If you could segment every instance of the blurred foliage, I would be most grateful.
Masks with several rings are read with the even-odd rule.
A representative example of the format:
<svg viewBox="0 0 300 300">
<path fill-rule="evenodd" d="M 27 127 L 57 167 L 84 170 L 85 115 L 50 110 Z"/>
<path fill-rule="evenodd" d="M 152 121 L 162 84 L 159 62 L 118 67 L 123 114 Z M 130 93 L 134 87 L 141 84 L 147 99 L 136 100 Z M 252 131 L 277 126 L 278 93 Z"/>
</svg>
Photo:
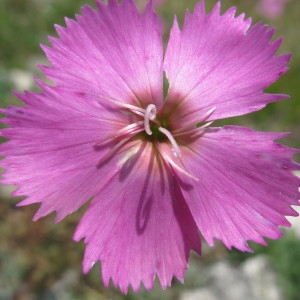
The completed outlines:
<svg viewBox="0 0 300 300">
<path fill-rule="evenodd" d="M 54 29 L 53 24 L 61 24 L 65 16 L 73 18 L 75 13 L 79 12 L 79 8 L 89 1 L 80 0 L 72 1 L 46 0 L 42 1 L 34 0 L 2 0 L 0 3 L 0 29 L 1 45 L 0 60 L 3 67 L 15 68 L 16 67 L 25 67 L 31 57 L 37 53 L 41 53 L 38 44 L 46 42 L 48 34 L 54 34 Z"/>
<path fill-rule="evenodd" d="M 268 240 L 268 247 L 256 244 L 251 242 L 249 243 L 253 249 L 256 255 L 261 254 L 267 255 L 274 269 L 278 275 L 278 280 L 280 284 L 283 288 L 284 294 L 284 299 L 295 300 L 300 300 L 300 246 L 299 237 L 294 234 L 294 232 L 285 230 L 285 235 L 279 240 Z M 229 253 L 229 258 L 231 261 L 240 263 L 253 255 L 250 253 L 244 253 L 234 250 Z"/>
<path fill-rule="evenodd" d="M 87 275 L 81 275 L 81 264 L 83 252 L 83 243 L 74 244 L 71 237 L 78 221 L 85 208 L 68 217 L 58 226 L 53 225 L 53 215 L 35 223 L 31 221 L 37 206 L 15 208 L 18 199 L 11 199 L 6 191 L 7 187 L 2 187 L 0 197 L 0 299 L 6 300 L 57 299 L 61 300 L 82 299 L 133 299 L 137 300 L 148 299 L 177 299 L 181 286 L 175 279 L 173 288 L 163 292 L 157 284 L 151 293 L 142 290 L 137 295 L 131 292 L 127 295 L 122 295 L 115 288 L 107 289 L 102 287 L 98 265 Z M 0 0 L 0 106 L 19 103 L 10 91 L 14 89 L 23 90 L 16 82 L 19 76 L 23 76 L 27 81 L 30 73 L 41 74 L 35 65 L 46 63 L 39 44 L 48 43 L 46 35 L 55 35 L 53 24 L 64 25 L 64 16 L 74 18 L 75 14 L 80 12 L 80 7 L 85 4 L 95 5 L 93 0 Z M 281 18 L 270 20 L 265 19 L 257 13 L 257 0 L 223 0 L 223 11 L 233 5 L 238 6 L 238 13 L 246 12 L 246 16 L 252 16 L 254 22 L 261 20 L 277 28 L 276 37 L 283 35 L 285 39 L 280 53 L 293 52 L 293 57 L 290 64 L 291 70 L 268 89 L 269 92 L 291 94 L 291 99 L 268 105 L 266 109 L 241 117 L 221 121 L 217 124 L 237 124 L 251 127 L 257 130 L 276 131 L 293 131 L 292 135 L 284 140 L 287 145 L 300 147 L 300 91 L 299 87 L 300 53 L 299 33 L 300 29 L 300 1 L 294 0 L 286 5 L 286 9 Z M 290 233 L 277 242 L 270 241 L 270 247 L 253 246 L 257 253 L 264 253 L 268 255 L 279 276 L 280 281 L 285 291 L 286 299 L 293 300 L 299 299 L 300 273 L 300 244 L 298 239 Z M 182 25 L 185 9 L 193 10 L 196 0 L 166 0 L 164 5 L 157 8 L 166 25 L 166 41 L 175 13 Z M 219 254 L 218 249 L 192 262 L 201 266 L 217 258 L 228 255 L 221 250 Z M 234 251 L 229 255 L 232 261 L 239 262 L 251 255 Z M 206 6 L 209 11 L 216 1 L 206 0 Z M 185 287 L 193 287 L 195 278 L 187 281 Z M 197 282 L 201 281 L 204 275 L 199 272 Z M 27 85 L 33 87 L 33 82 Z"/>
</svg>

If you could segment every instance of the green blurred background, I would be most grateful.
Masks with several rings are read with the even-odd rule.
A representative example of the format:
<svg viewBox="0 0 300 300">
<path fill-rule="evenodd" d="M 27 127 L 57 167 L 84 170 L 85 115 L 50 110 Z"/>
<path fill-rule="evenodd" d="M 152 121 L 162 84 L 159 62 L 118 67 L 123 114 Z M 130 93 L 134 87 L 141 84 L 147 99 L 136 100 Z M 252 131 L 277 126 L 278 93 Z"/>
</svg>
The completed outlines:
<svg viewBox="0 0 300 300">
<path fill-rule="evenodd" d="M 286 235 L 279 241 L 270 241 L 270 247 L 254 246 L 255 254 L 246 254 L 235 251 L 229 252 L 220 245 L 208 250 L 200 257 L 192 257 L 190 264 L 192 270 L 187 271 L 184 286 L 175 280 L 173 286 L 166 291 L 161 291 L 158 283 L 150 293 L 143 290 L 136 294 L 130 291 L 128 295 L 122 295 L 116 288 L 107 289 L 103 288 L 98 264 L 88 275 L 81 275 L 81 264 L 83 253 L 83 243 L 74 244 L 72 240 L 73 232 L 79 219 L 86 207 L 68 217 L 58 225 L 53 224 L 53 215 L 33 223 L 32 218 L 37 206 L 14 208 L 19 199 L 9 197 L 10 187 L 1 187 L 0 194 L 0 300 L 21 299 L 56 299 L 60 300 L 77 299 L 180 299 L 182 291 L 199 287 L 205 287 L 206 282 L 205 271 L 208 266 L 220 260 L 226 260 L 236 267 L 250 257 L 263 254 L 267 256 L 273 269 L 276 273 L 278 284 L 282 289 L 284 299 L 300 299 L 300 241 L 292 230 L 286 230 Z M 4 107 L 8 104 L 19 104 L 10 90 L 35 89 L 31 74 L 41 75 L 36 65 L 46 63 L 45 58 L 39 46 L 40 43 L 47 43 L 47 35 L 55 35 L 53 23 L 64 25 L 64 16 L 73 18 L 83 4 L 95 6 L 93 0 L 0 0 L 0 106 Z M 269 105 L 264 110 L 245 116 L 224 121 L 220 124 L 238 124 L 251 127 L 258 130 L 275 131 L 292 131 L 291 135 L 282 141 L 288 146 L 300 147 L 300 81 L 300 1 L 296 0 L 288 2 L 281 16 L 273 19 L 261 15 L 258 10 L 258 0 L 223 0 L 222 3 L 223 11 L 233 5 L 238 6 L 238 13 L 244 12 L 256 22 L 260 20 L 277 28 L 276 36 L 284 36 L 285 40 L 281 48 L 280 53 L 293 52 L 293 57 L 290 66 L 290 71 L 267 90 L 270 92 L 291 94 L 291 99 Z M 164 20 L 166 27 L 166 37 L 172 22 L 175 13 L 182 22 L 186 7 L 192 11 L 197 0 L 167 0 L 156 9 Z M 206 0 L 206 6 L 209 11 L 216 1 Z"/>
</svg>

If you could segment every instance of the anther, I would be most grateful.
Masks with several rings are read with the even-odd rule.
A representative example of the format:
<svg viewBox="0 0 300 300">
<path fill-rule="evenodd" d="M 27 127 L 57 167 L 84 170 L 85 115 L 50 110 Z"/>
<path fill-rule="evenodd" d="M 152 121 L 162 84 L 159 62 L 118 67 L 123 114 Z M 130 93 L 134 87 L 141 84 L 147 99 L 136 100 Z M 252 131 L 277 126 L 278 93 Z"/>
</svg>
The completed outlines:
<svg viewBox="0 0 300 300">
<path fill-rule="evenodd" d="M 155 120 L 157 111 L 156 106 L 153 104 L 149 104 L 146 109 L 145 111 L 144 120 L 144 126 L 145 130 L 148 135 L 152 135 L 152 132 L 150 126 L 150 120 Z"/>
</svg>

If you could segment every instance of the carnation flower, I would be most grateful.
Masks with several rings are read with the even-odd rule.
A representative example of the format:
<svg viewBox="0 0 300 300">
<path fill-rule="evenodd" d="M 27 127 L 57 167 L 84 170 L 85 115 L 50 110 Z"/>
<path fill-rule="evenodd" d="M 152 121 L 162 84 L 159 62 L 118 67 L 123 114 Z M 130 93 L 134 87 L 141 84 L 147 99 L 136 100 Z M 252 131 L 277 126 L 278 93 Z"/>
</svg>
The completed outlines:
<svg viewBox="0 0 300 300">
<path fill-rule="evenodd" d="M 258 9 L 261 14 L 262 15 L 269 18 L 277 18 L 281 16 L 284 10 L 285 5 L 291 0 L 260 0 L 259 2 Z"/>
<path fill-rule="evenodd" d="M 125 293 L 130 285 L 136 292 L 142 283 L 150 290 L 157 275 L 163 289 L 170 285 L 173 276 L 183 280 L 190 250 L 200 253 L 200 233 L 211 247 L 217 238 L 230 249 L 234 247 L 242 251 L 251 251 L 248 240 L 265 245 L 264 236 L 275 240 L 283 234 L 277 226 L 291 226 L 284 216 L 297 216 L 291 205 L 298 205 L 300 180 L 291 172 L 300 168 L 291 158 L 298 151 L 273 142 L 287 134 L 259 132 L 237 126 L 213 127 L 212 122 L 223 118 L 242 115 L 263 108 L 266 104 L 288 97 L 284 95 L 263 93 L 264 89 L 286 72 L 290 54 L 275 55 L 282 39 L 271 40 L 275 31 L 259 23 L 251 27 L 251 20 L 235 14 L 235 7 L 221 15 L 219 1 L 208 15 L 202 1 L 197 4 L 192 15 L 187 11 L 182 30 L 175 19 L 164 55 L 160 23 L 150 4 L 141 15 L 132 0 L 117 1 L 109 0 L 108 5 L 96 0 L 97 11 L 89 6 L 82 7 L 82 15 L 76 16 L 76 21 L 66 18 L 66 28 L 56 26 L 59 38 L 50 37 L 51 46 L 42 46 L 51 64 L 41 68 L 48 79 L 55 83 L 54 87 L 37 79 L 41 92 L 15 93 L 25 105 L 21 107 L 11 106 L 1 110 L 7 116 L 1 120 L 9 127 L 0 131 L 9 141 L 1 145 L 0 154 L 5 156 L 0 165 L 6 169 L 2 183 L 19 186 L 13 195 L 26 197 L 19 205 L 42 203 L 33 220 L 56 211 L 56 223 L 91 199 L 91 203 L 76 229 L 74 241 L 84 240 L 86 244 L 82 271 L 87 272 L 100 260 L 104 284 L 108 287 L 110 279 Z M 168 82 L 167 95 L 163 93 L 164 82 Z"/>
</svg>

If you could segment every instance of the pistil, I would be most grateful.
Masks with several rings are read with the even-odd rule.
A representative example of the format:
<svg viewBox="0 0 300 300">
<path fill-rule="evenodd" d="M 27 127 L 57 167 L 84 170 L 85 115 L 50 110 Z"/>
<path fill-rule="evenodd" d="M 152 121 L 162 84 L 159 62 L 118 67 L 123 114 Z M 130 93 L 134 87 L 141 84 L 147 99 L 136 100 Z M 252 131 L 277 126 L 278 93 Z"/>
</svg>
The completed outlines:
<svg viewBox="0 0 300 300">
<path fill-rule="evenodd" d="M 153 104 L 149 104 L 151 105 L 148 105 L 145 111 L 144 120 L 144 124 L 145 130 L 148 135 L 152 135 L 152 132 L 150 126 L 150 119 L 151 121 L 155 120 L 157 111 L 156 106 Z"/>
<path fill-rule="evenodd" d="M 144 126 L 145 130 L 148 135 L 152 135 L 152 129 L 151 131 L 150 121 L 154 121 L 156 118 L 157 110 L 155 105 L 153 104 L 149 104 L 146 109 L 145 111 L 144 120 Z M 165 128 L 160 126 L 159 125 L 158 130 L 166 136 L 171 143 L 172 145 L 172 150 L 176 158 L 180 156 L 180 149 L 178 145 L 171 132 Z"/>
</svg>

